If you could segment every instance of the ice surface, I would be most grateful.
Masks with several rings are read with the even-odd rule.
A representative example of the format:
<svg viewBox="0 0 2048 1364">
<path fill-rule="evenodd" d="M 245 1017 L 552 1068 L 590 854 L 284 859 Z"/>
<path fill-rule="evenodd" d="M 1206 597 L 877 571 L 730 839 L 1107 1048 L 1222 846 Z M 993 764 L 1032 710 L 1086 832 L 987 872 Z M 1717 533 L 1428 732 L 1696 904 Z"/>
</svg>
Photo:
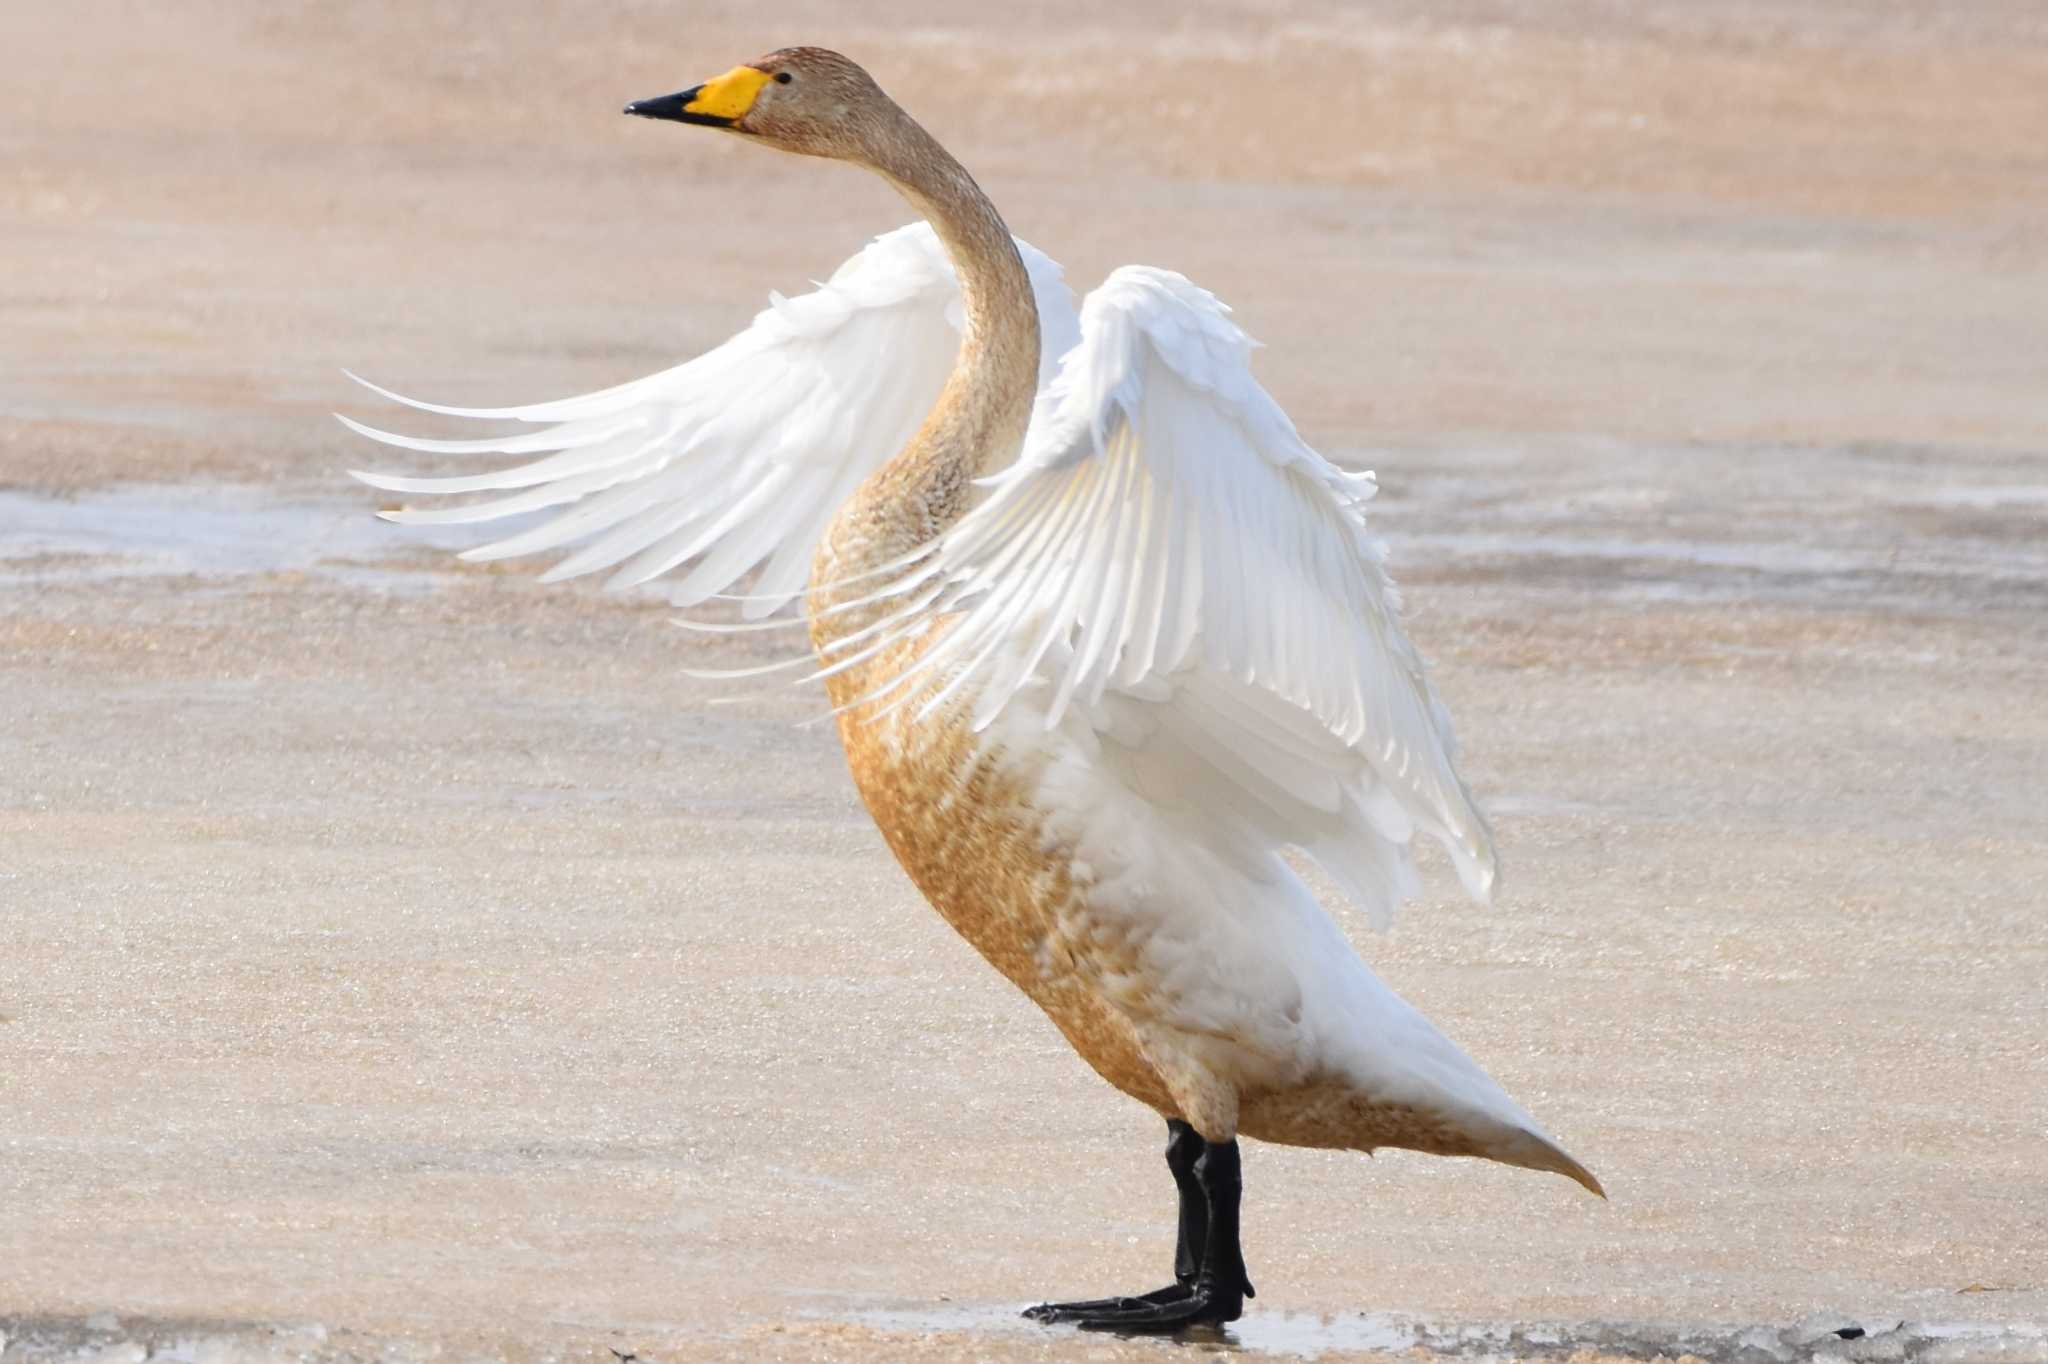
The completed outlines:
<svg viewBox="0 0 2048 1364">
<path fill-rule="evenodd" d="M 888 189 L 852 172 L 616 115 L 620 102 L 817 34 L 863 55 L 1083 289 L 1125 259 L 1185 270 L 1264 342 L 1257 371 L 1319 449 L 1381 473 L 1376 516 L 1503 847 L 1501 903 L 1466 906 L 1443 878 L 1370 958 L 1608 1182 L 1605 1205 L 1552 1178 L 1419 1156 L 1247 1150 L 1247 1249 L 1260 1294 L 1242 1332 L 1279 1350 L 1399 1348 L 1417 1330 L 1465 1351 L 1701 1347 L 1735 1364 L 1778 1364 L 1792 1325 L 1825 1308 L 1867 1336 L 1811 1342 L 1846 1359 L 1908 1339 L 1926 1357 L 2041 1361 L 2048 1310 L 2048 1021 L 2044 519 L 2048 176 L 2040 6 L 1446 0 L 833 5 L 693 7 L 570 4 L 293 6 L 78 4 L 11 7 L 0 172 L 0 1245 L 6 1363 L 142 1344 L 166 1360 L 440 1361 L 1192 1360 L 1210 1352 L 999 1329 L 1023 1302 L 1161 1283 L 1171 1230 L 1157 1119 L 1111 1094 L 909 889 L 854 798 L 813 699 L 788 691 L 717 709 L 677 668 L 764 662 L 765 644 L 683 637 L 648 600 L 449 562 L 437 536 L 384 525 L 344 471 L 373 456 L 329 412 L 400 424 L 339 368 L 452 402 L 515 402 L 590 390 L 682 360 L 906 216 Z"/>
<path fill-rule="evenodd" d="M 407 533 L 374 518 L 371 498 L 347 496 L 342 487 L 323 497 L 282 498 L 272 490 L 244 485 L 192 484 L 184 485 L 121 485 L 63 498 L 0 490 L 0 583 L 22 586 L 53 581 L 87 581 L 136 576 L 189 576 L 215 578 L 305 571 L 391 591 L 409 586 L 393 570 L 401 564 L 419 573 L 424 551 L 464 548 L 478 540 L 469 528 L 427 528 Z"/>
</svg>

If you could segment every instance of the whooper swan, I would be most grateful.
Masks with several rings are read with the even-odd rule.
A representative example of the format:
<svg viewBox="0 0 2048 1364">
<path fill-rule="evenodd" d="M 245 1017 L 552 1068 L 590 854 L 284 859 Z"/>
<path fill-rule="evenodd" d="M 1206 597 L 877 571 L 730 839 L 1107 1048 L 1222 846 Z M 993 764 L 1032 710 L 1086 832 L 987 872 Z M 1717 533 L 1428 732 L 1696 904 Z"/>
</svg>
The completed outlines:
<svg viewBox="0 0 2048 1364">
<path fill-rule="evenodd" d="M 1290 844 L 1312 856 L 1377 923 L 1415 888 L 1410 842 L 1421 832 L 1442 843 L 1471 895 L 1487 898 L 1496 870 L 1487 827 L 1454 768 L 1450 725 L 1398 620 L 1398 599 L 1362 514 L 1374 479 L 1341 471 L 1311 449 L 1249 371 L 1247 340 L 1213 296 L 1165 269 L 1120 268 L 1075 311 L 1055 264 L 1014 237 L 968 173 L 853 62 L 824 49 L 792 47 L 626 113 L 710 127 L 771 147 L 863 165 L 891 182 L 926 221 L 877 238 L 812 294 L 774 302 L 739 336 L 683 366 L 585 397 L 504 409 L 419 408 L 542 425 L 537 433 L 468 441 L 417 440 L 348 424 L 408 450 L 541 455 L 497 474 L 438 478 L 358 477 L 400 494 L 499 493 L 469 506 L 385 513 L 399 523 L 464 523 L 559 507 L 551 519 L 463 556 L 491 560 L 581 543 L 548 578 L 608 570 L 621 586 L 676 573 L 675 600 L 699 604 L 755 573 L 744 614 L 766 629 L 778 607 L 802 609 L 855 783 L 897 859 L 949 923 L 1046 1013 L 1103 1079 L 1164 1115 L 1180 1210 L 1173 1285 L 1144 1295 L 1038 1306 L 1032 1316 L 1125 1332 L 1234 1321 L 1252 1292 L 1239 1245 L 1240 1134 L 1291 1145 L 1479 1156 L 1600 1185 L 1455 1045 L 1372 974 L 1280 855 Z"/>
</svg>

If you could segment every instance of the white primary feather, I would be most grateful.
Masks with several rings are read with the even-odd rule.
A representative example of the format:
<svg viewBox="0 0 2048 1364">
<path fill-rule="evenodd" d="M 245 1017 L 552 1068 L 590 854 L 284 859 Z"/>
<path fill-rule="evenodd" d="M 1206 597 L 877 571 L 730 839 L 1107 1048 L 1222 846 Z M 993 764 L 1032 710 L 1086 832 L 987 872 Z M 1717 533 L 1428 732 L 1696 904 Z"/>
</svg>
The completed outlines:
<svg viewBox="0 0 2048 1364">
<path fill-rule="evenodd" d="M 1159 787 L 1267 848 L 1291 843 L 1308 851 L 1382 924 L 1415 883 L 1407 843 L 1420 830 L 1449 849 L 1469 891 L 1485 899 L 1496 876 L 1489 832 L 1455 770 L 1449 722 L 1398 619 L 1398 597 L 1383 569 L 1384 545 L 1367 530 L 1361 507 L 1376 489 L 1371 474 L 1347 474 L 1311 449 L 1249 371 L 1250 343 L 1214 297 L 1169 271 L 1126 266 L 1084 301 L 1080 340 L 1039 402 L 1021 457 L 899 586 L 934 600 L 896 625 L 905 634 L 946 618 L 919 661 L 867 700 L 934 712 L 956 695 L 974 697 L 973 724 L 985 728 L 1027 688 L 1046 689 L 1030 709 L 1051 730 L 1073 709 L 1138 704 L 1148 713 L 1122 724 L 1131 770 L 1143 769 L 1147 745 L 1170 746 L 1178 764 L 1196 759 L 1208 780 Z"/>
<path fill-rule="evenodd" d="M 535 461 L 478 475 L 430 478 L 356 472 L 370 486 L 410 496 L 490 492 L 507 494 L 456 507 L 386 511 L 386 520 L 414 524 L 469 523 L 564 507 L 540 525 L 464 552 L 465 560 L 502 559 L 582 544 L 544 576 L 556 580 L 609 569 L 613 586 L 630 586 L 684 570 L 670 588 L 673 601 L 689 606 L 720 593 L 757 568 L 761 570 L 742 614 L 763 618 L 801 592 L 823 527 L 865 478 L 905 445 L 935 401 L 957 354 L 962 322 L 954 267 L 929 225 L 920 221 L 877 238 L 810 294 L 773 299 L 746 330 L 697 359 L 640 380 L 580 397 L 510 408 L 465 408 L 419 402 L 367 384 L 376 392 L 416 408 L 449 415 L 547 424 L 543 431 L 470 440 L 426 440 L 389 433 L 340 417 L 354 431 L 390 445 L 433 454 L 540 454 Z M 1079 336 L 1073 303 L 1055 262 L 1019 241 L 1039 306 L 1044 376 Z"/>
</svg>

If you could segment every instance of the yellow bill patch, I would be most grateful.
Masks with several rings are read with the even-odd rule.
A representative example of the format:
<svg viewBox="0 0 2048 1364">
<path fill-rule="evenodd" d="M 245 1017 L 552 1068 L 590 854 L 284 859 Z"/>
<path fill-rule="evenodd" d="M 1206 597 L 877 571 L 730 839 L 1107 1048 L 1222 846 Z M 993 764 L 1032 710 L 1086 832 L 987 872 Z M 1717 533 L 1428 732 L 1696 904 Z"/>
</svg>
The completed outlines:
<svg viewBox="0 0 2048 1364">
<path fill-rule="evenodd" d="M 741 65 L 701 85 L 695 97 L 685 107 L 685 112 L 733 120 L 739 119 L 750 110 L 761 89 L 771 78 L 768 74 L 752 67 Z"/>
</svg>

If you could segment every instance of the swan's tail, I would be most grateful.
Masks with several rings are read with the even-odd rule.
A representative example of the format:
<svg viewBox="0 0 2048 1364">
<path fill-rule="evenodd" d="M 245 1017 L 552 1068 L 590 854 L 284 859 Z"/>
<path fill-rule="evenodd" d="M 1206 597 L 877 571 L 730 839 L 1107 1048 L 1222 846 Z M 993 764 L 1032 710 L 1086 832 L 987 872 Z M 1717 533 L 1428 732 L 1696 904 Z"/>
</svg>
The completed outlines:
<svg viewBox="0 0 2048 1364">
<path fill-rule="evenodd" d="M 1509 1136 L 1486 1151 L 1486 1157 L 1506 1164 L 1560 1174 L 1576 1182 L 1591 1193 L 1604 1199 L 1608 1196 L 1596 1176 L 1560 1147 L 1539 1132 L 1517 1128 Z"/>
</svg>

